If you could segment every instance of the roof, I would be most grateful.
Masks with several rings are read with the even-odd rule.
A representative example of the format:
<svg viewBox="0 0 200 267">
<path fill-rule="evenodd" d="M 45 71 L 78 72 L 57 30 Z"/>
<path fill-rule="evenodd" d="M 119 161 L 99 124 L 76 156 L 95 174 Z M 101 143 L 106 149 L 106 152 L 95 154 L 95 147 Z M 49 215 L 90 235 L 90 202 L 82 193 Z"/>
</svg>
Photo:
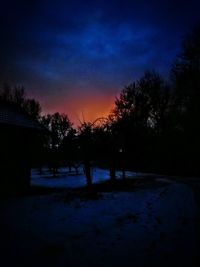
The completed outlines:
<svg viewBox="0 0 200 267">
<path fill-rule="evenodd" d="M 23 109 L 11 103 L 1 102 L 0 103 L 0 125 L 8 125 L 17 126 L 25 128 L 29 128 L 37 130 L 44 130 L 38 122 L 39 121 L 35 120 L 30 116 L 23 111 Z"/>
</svg>

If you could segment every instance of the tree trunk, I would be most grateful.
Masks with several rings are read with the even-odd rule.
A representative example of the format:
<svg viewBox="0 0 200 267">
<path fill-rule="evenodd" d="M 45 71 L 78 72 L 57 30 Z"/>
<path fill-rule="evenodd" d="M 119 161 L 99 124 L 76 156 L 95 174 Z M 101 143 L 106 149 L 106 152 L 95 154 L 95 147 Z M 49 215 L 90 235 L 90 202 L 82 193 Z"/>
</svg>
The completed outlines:
<svg viewBox="0 0 200 267">
<path fill-rule="evenodd" d="M 84 166 L 86 179 L 87 185 L 90 189 L 92 185 L 92 182 L 91 169 L 90 162 L 89 161 L 85 161 Z"/>
<path fill-rule="evenodd" d="M 122 179 L 125 180 L 126 178 L 125 171 L 123 167 L 122 172 Z"/>
</svg>

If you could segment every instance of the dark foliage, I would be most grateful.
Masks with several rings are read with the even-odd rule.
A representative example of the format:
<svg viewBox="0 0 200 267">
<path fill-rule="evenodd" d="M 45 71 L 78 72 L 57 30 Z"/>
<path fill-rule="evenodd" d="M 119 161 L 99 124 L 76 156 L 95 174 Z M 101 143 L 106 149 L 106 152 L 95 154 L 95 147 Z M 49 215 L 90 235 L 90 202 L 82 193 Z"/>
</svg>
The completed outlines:
<svg viewBox="0 0 200 267">
<path fill-rule="evenodd" d="M 25 90 L 26 89 L 22 86 L 18 86 L 12 87 L 7 84 L 3 84 L 5 85 L 1 88 L 0 89 L 0 101 L 6 103 L 4 102 L 12 103 L 21 108 L 30 116 L 34 119 L 39 119 L 41 111 L 41 107 L 39 103 L 39 102 L 34 99 L 30 99 L 26 97 Z"/>
<path fill-rule="evenodd" d="M 110 169 L 111 184 L 116 182 L 116 169 L 121 170 L 123 179 L 125 179 L 125 170 L 187 175 L 200 175 L 198 154 L 200 149 L 200 126 L 199 122 L 200 110 L 200 26 L 198 26 L 184 39 L 181 53 L 177 57 L 172 67 L 170 80 L 166 81 L 155 71 L 148 71 L 138 80 L 125 87 L 115 101 L 115 106 L 108 118 L 100 118 L 92 122 L 83 122 L 76 131 L 67 115 L 57 113 L 40 116 L 41 108 L 39 103 L 33 99 L 26 99 L 24 87 L 11 87 L 5 84 L 0 93 L 0 101 L 12 103 L 18 106 L 31 117 L 38 120 L 42 126 L 48 130 L 48 134 L 44 135 L 39 139 L 40 149 L 37 164 L 41 166 L 47 162 L 55 176 L 60 164 L 68 166 L 70 172 L 74 167 L 78 173 L 78 165 L 83 164 L 88 188 L 92 186 L 91 166 L 94 164 Z"/>
<path fill-rule="evenodd" d="M 185 38 L 182 47 L 182 51 L 175 61 L 171 71 L 171 80 L 167 82 L 156 71 L 148 71 L 137 81 L 125 87 L 115 101 L 115 105 L 114 109 L 107 120 L 97 126 L 89 123 L 81 125 L 80 138 L 85 141 L 82 144 L 85 157 L 89 158 L 102 166 L 109 168 L 111 180 L 115 181 L 115 173 L 116 169 L 122 169 L 122 178 L 125 178 L 125 169 L 131 169 L 137 171 L 143 171 L 173 174 L 189 175 L 200 175 L 199 160 L 197 156 L 200 149 L 200 127 L 198 121 L 200 114 L 200 27 L 196 27 L 192 33 Z"/>
</svg>

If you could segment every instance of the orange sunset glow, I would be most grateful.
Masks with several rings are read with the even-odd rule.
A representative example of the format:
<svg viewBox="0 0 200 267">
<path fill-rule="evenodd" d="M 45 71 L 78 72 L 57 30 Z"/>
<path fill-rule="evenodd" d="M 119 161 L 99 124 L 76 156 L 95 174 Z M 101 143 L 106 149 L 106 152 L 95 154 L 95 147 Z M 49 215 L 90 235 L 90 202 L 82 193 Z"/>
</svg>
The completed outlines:
<svg viewBox="0 0 200 267">
<path fill-rule="evenodd" d="M 200 61 L 200 0 L 134 0 L 0 0 L 0 186 L 0 267 L 136 267 L 200 267 Z"/>
<path fill-rule="evenodd" d="M 73 122 L 74 126 L 78 126 L 80 123 L 84 121 L 91 122 L 100 117 L 107 117 L 114 107 L 115 98 L 116 96 L 115 95 L 93 94 L 86 94 L 84 95 L 80 95 L 79 98 L 75 97 L 72 95 L 62 99 L 57 99 L 57 100 L 53 106 L 48 103 L 47 103 L 42 99 L 40 100 L 42 104 L 43 109 L 42 110 L 44 114 L 58 112 L 67 114 L 72 122 Z"/>
</svg>

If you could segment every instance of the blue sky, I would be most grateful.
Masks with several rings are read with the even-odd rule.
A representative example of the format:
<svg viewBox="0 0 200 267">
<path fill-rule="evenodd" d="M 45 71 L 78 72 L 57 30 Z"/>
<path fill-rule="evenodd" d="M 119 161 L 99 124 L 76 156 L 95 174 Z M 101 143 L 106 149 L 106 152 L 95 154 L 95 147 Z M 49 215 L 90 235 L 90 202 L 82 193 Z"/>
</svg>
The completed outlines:
<svg viewBox="0 0 200 267">
<path fill-rule="evenodd" d="M 116 1 L 112 0 L 92 1 L 48 1 L 2 0 L 0 11 L 0 32 L 1 36 L 0 53 L 0 72 L 1 82 L 9 82 L 13 84 L 22 84 L 26 87 L 28 95 L 33 96 L 41 102 L 44 112 L 51 112 L 58 111 L 68 113 L 73 120 L 77 120 L 81 113 L 84 112 L 88 120 L 101 115 L 105 115 L 111 107 L 115 97 L 124 86 L 137 79 L 148 69 L 155 69 L 164 76 L 168 76 L 171 65 L 180 49 L 181 40 L 186 33 L 190 31 L 194 24 L 199 21 L 199 11 L 200 5 L 199 1 L 143 1 Z"/>
</svg>

